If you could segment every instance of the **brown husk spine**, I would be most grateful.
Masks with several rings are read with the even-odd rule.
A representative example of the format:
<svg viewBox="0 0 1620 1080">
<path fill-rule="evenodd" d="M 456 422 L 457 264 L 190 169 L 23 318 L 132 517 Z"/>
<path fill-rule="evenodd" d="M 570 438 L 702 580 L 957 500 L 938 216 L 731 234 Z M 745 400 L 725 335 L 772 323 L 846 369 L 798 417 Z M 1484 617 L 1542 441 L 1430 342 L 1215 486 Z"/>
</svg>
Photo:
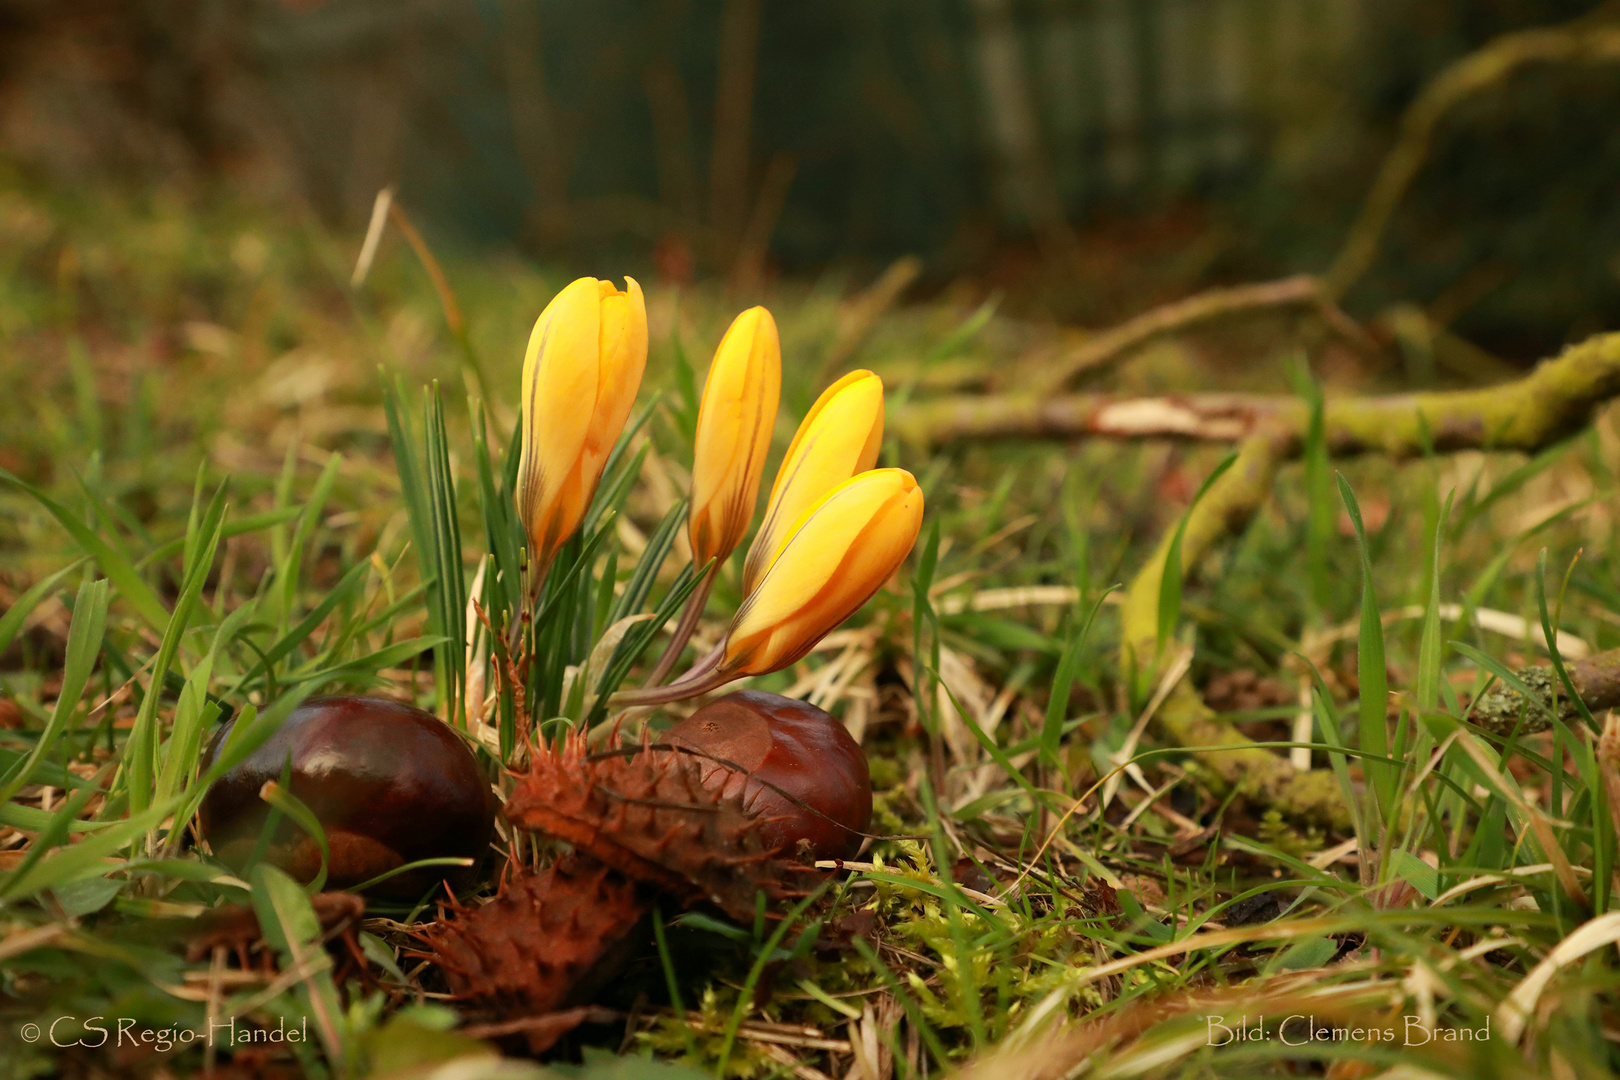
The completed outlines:
<svg viewBox="0 0 1620 1080">
<path fill-rule="evenodd" d="M 486 1017 L 538 1016 L 575 1003 L 617 968 L 619 947 L 624 945 L 650 906 L 633 883 L 591 859 L 574 856 L 537 873 L 515 873 L 507 877 L 496 896 L 483 905 L 441 904 L 440 919 L 418 933 L 426 948 L 414 954 L 431 959 L 443 973 L 451 993 L 460 1002 Z M 530 1045 L 536 1053 L 546 1047 Z"/>
<path fill-rule="evenodd" d="M 700 753 L 644 739 L 640 746 L 590 754 L 583 739 L 575 736 L 556 749 L 534 749 L 528 770 L 518 776 L 504 813 L 517 826 L 568 842 L 575 851 L 543 872 L 511 871 L 494 899 L 478 907 L 452 902 L 441 906 L 440 919 L 418 933 L 426 948 L 415 954 L 432 960 L 443 972 L 451 995 L 471 1011 L 497 1020 L 554 1014 L 585 999 L 618 968 L 655 891 L 687 905 L 709 903 L 738 920 L 753 920 L 759 893 L 776 903 L 805 895 L 805 885 L 819 873 L 810 866 L 783 857 L 762 838 L 762 827 L 774 820 L 746 809 L 746 786 L 728 783 Z M 529 1031 L 530 1050 L 540 1053 L 572 1023 Z"/>
<path fill-rule="evenodd" d="M 709 902 L 736 919 L 753 919 L 756 894 L 762 890 L 773 903 L 804 895 L 804 886 L 817 872 L 780 854 L 761 837 L 761 825 L 770 820 L 748 810 L 740 789 L 729 794 L 714 775 L 704 784 L 705 758 L 681 748 L 644 741 L 638 749 L 589 754 L 582 739 L 574 737 L 559 749 L 536 751 L 529 771 L 520 776 L 504 812 L 515 825 L 559 838 L 632 879 L 645 882 L 689 904 Z"/>
</svg>

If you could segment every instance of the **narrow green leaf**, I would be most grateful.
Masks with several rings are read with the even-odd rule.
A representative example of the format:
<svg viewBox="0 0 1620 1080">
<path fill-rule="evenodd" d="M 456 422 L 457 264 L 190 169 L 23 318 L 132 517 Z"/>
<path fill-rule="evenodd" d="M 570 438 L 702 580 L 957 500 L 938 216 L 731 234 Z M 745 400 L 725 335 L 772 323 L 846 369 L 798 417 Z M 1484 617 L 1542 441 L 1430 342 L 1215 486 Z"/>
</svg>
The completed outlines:
<svg viewBox="0 0 1620 1080">
<path fill-rule="evenodd" d="M 4 652 L 16 638 L 27 618 L 67 575 L 81 567 L 85 560 L 79 559 L 42 579 L 27 590 L 0 616 L 0 653 Z"/>
<path fill-rule="evenodd" d="M 487 545 L 494 561 L 492 578 L 486 579 L 486 611 L 497 631 L 504 631 L 521 607 L 522 597 L 520 552 L 526 541 L 510 490 L 498 484 L 489 446 L 485 416 L 481 407 L 473 427 L 475 467 L 478 479 L 481 516 L 484 521 Z"/>
<path fill-rule="evenodd" d="M 261 799 L 290 818 L 314 840 L 320 853 L 320 861 L 317 873 L 304 888 L 309 895 L 317 894 L 325 887 L 330 861 L 330 848 L 324 829 L 319 819 L 305 803 L 279 784 L 266 783 L 259 793 Z"/>
<path fill-rule="evenodd" d="M 425 439 L 424 456 L 432 548 L 423 551 L 433 555 L 429 596 L 430 609 L 438 612 L 436 632 L 447 639 L 435 648 L 436 689 L 441 713 L 459 726 L 464 713 L 460 706 L 466 639 L 465 613 L 466 595 L 456 487 L 449 456 L 449 444 L 441 397 L 437 382 L 424 389 L 423 419 Z"/>
<path fill-rule="evenodd" d="M 351 567 L 331 590 L 299 623 L 284 634 L 268 649 L 262 652 L 258 661 L 235 682 L 228 696 L 239 694 L 245 687 L 262 674 L 274 672 L 275 665 L 299 648 L 340 603 L 344 602 L 363 582 L 370 567 L 369 563 L 362 561 Z"/>
<path fill-rule="evenodd" d="M 320 522 L 326 502 L 335 483 L 342 460 L 341 454 L 334 452 L 328 458 L 309 494 L 295 524 L 291 544 L 277 568 L 277 582 L 280 594 L 279 621 L 283 626 L 297 608 L 299 590 L 303 579 L 303 568 L 310 551 L 310 542 Z"/>
<path fill-rule="evenodd" d="M 161 632 L 168 621 L 168 614 L 152 587 L 144 580 L 126 557 L 71 512 L 38 489 L 5 470 L 0 468 L 0 482 L 8 483 L 26 493 L 42 505 L 98 564 L 111 584 L 153 630 Z"/>
<path fill-rule="evenodd" d="M 1238 455 L 1234 452 L 1223 459 L 1204 481 L 1178 523 L 1167 552 L 1162 572 L 1158 599 L 1157 650 L 1161 655 L 1166 644 L 1172 637 L 1180 612 L 1184 574 L 1181 554 L 1184 535 L 1189 521 L 1198 504 L 1216 482 L 1236 461 Z"/>
<path fill-rule="evenodd" d="M 186 680 L 177 705 L 170 735 L 162 749 L 162 766 L 158 781 L 156 798 L 162 801 L 183 788 L 199 765 L 202 737 L 207 721 L 219 713 L 219 707 L 208 702 L 207 691 L 218 655 L 253 616 L 258 601 L 252 600 L 235 608 L 216 631 L 213 645 Z M 175 829 L 183 828 L 186 822 L 176 822 Z"/>
<path fill-rule="evenodd" d="M 424 636 L 395 643 L 353 660 L 312 670 L 292 672 L 282 681 L 289 687 L 305 684 L 319 685 L 344 679 L 355 679 L 375 676 L 380 670 L 401 665 L 425 651 L 442 645 L 446 639 L 441 636 Z"/>
<path fill-rule="evenodd" d="M 31 752 L 17 771 L 0 789 L 0 804 L 9 804 L 18 791 L 29 783 L 35 769 L 66 731 L 69 722 L 75 714 L 99 654 L 105 627 L 109 598 L 107 581 L 99 580 L 83 584 L 79 589 L 67 643 L 62 685 L 50 719 Z"/>
<path fill-rule="evenodd" d="M 1098 596 L 1083 621 L 1074 627 L 1056 671 L 1041 735 L 1041 757 L 1051 765 L 1056 766 L 1073 681 L 1078 672 L 1083 649 L 1098 612 L 1106 599 L 1118 586 L 1112 586 Z"/>
<path fill-rule="evenodd" d="M 157 771 L 158 727 L 157 710 L 167 675 L 173 663 L 206 579 L 221 536 L 222 518 L 214 518 L 211 523 L 205 518 L 207 538 L 200 546 L 195 563 L 186 567 L 186 573 L 175 608 L 164 629 L 158 652 L 151 668 L 151 680 L 125 747 L 124 769 L 131 811 L 138 813 L 145 810 L 154 800 Z M 218 513 L 225 512 L 221 502 Z"/>
<path fill-rule="evenodd" d="M 634 627 L 615 650 L 598 685 L 598 697 L 589 719 L 591 725 L 598 723 L 605 717 L 609 699 L 622 683 L 636 660 L 651 642 L 653 638 L 676 613 L 699 584 L 700 578 L 689 565 L 683 568 L 650 619 Z"/>
<path fill-rule="evenodd" d="M 221 538 L 225 539 L 267 529 L 297 519 L 302 509 L 295 507 L 283 507 L 278 509 L 250 515 L 230 521 L 223 528 Z M 186 538 L 182 536 L 153 548 L 133 564 L 140 570 L 183 552 Z"/>
<path fill-rule="evenodd" d="M 1448 494 L 1431 533 L 1428 556 L 1428 571 L 1429 587 L 1420 645 L 1416 690 L 1419 708 L 1429 712 L 1436 708 L 1439 700 L 1440 671 L 1444 652 L 1444 644 L 1441 637 L 1440 602 L 1440 555 L 1445 523 L 1450 514 L 1455 490 Z"/>
<path fill-rule="evenodd" d="M 1388 693 L 1384 642 L 1380 612 L 1373 584 L 1371 563 L 1359 505 L 1343 474 L 1336 474 L 1341 496 L 1353 524 L 1361 559 L 1362 573 L 1361 619 L 1358 640 L 1359 723 L 1360 749 L 1381 758 L 1388 755 L 1387 705 Z M 1364 765 L 1382 821 L 1392 821 L 1396 791 L 1394 772 L 1387 764 L 1368 759 Z"/>
<path fill-rule="evenodd" d="M 475 859 L 464 857 L 431 857 L 417 860 L 400 865 L 356 885 L 348 887 L 347 891 L 356 892 L 363 892 L 397 876 L 420 869 L 438 866 L 466 868 L 474 865 Z"/>
<path fill-rule="evenodd" d="M 321 925 L 303 889 L 287 874 L 267 863 L 254 867 L 251 877 L 253 906 L 266 941 L 281 954 L 283 969 L 304 972 L 304 978 L 299 997 L 313 1018 L 327 1056 L 335 1067 L 344 1062 L 343 1018 L 335 986 L 330 973 L 331 959 L 319 944 L 322 933 Z"/>
<path fill-rule="evenodd" d="M 648 539 L 647 545 L 603 625 L 610 626 L 631 615 L 640 613 L 677 538 L 687 510 L 687 502 L 683 498 L 670 508 Z"/>
</svg>

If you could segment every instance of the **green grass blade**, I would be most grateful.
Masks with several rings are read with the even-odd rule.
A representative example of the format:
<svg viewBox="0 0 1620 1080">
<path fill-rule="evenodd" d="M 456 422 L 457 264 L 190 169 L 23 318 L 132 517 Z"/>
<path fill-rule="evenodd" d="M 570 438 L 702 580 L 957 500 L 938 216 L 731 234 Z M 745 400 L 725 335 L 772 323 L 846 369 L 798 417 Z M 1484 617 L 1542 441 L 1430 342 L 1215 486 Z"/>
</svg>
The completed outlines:
<svg viewBox="0 0 1620 1080">
<path fill-rule="evenodd" d="M 229 521 L 224 527 L 221 536 L 225 539 L 260 531 L 295 520 L 303 511 L 297 507 L 285 507 L 278 509 L 249 515 Z M 184 552 L 186 538 L 182 536 L 155 547 L 134 563 L 138 570 Z"/>
<path fill-rule="evenodd" d="M 327 879 L 330 860 L 330 847 L 323 827 L 319 819 L 310 808 L 287 789 L 278 784 L 266 783 L 260 792 L 260 798 L 274 808 L 290 818 L 315 841 L 320 853 L 320 863 L 316 874 L 304 888 L 307 894 L 314 895 L 323 889 Z"/>
<path fill-rule="evenodd" d="M 283 970 L 300 970 L 306 974 L 299 994 L 300 1002 L 311 1015 L 325 1051 L 332 1066 L 340 1068 L 344 1060 L 343 1017 L 331 972 L 332 960 L 320 945 L 322 934 L 321 925 L 303 889 L 287 874 L 268 864 L 260 864 L 251 872 L 252 901 L 264 938 L 281 956 Z"/>
<path fill-rule="evenodd" d="M 257 605 L 256 601 L 249 601 L 233 610 L 216 631 L 213 644 L 186 680 L 177 705 L 170 736 L 162 750 L 162 766 L 157 785 L 157 800 L 162 801 L 183 788 L 198 765 L 205 722 L 212 716 L 218 716 L 220 706 L 209 703 L 207 692 L 217 658 L 253 616 Z"/>
<path fill-rule="evenodd" d="M 125 556 L 70 511 L 36 488 L 5 470 L 0 468 L 0 481 L 11 485 L 26 493 L 48 511 L 100 567 L 119 596 L 126 600 L 154 631 L 161 632 L 169 621 L 168 613 L 155 592 Z"/>
<path fill-rule="evenodd" d="M 67 575 L 81 567 L 85 560 L 79 559 L 42 579 L 27 590 L 0 616 L 0 653 L 5 652 L 17 636 L 27 618 Z"/>
<path fill-rule="evenodd" d="M 1180 615 L 1184 573 L 1181 554 L 1184 535 L 1192 514 L 1202 499 L 1214 484 L 1236 461 L 1238 455 L 1234 452 L 1226 457 L 1206 478 L 1178 523 L 1169 547 L 1162 572 L 1158 598 L 1157 649 L 1160 655 L 1173 634 Z"/>
<path fill-rule="evenodd" d="M 637 625 L 628 633 L 615 650 L 605 669 L 597 688 L 598 698 L 591 712 L 589 722 L 593 725 L 605 718 L 609 699 L 620 686 L 638 657 L 642 654 L 656 635 L 680 609 L 702 579 L 688 565 L 682 569 L 650 619 Z"/>
<path fill-rule="evenodd" d="M 289 687 L 308 684 L 318 688 L 329 683 L 345 680 L 364 680 L 376 677 L 379 671 L 406 663 L 423 652 L 443 645 L 446 638 L 429 635 L 394 643 L 352 660 L 308 670 L 289 673 L 282 682 Z"/>
<path fill-rule="evenodd" d="M 29 783 L 35 769 L 65 732 L 69 722 L 76 711 L 99 654 L 104 633 L 109 599 L 108 586 L 104 579 L 86 583 L 79 589 L 67 643 L 62 685 L 50 719 L 29 755 L 0 791 L 0 804 L 9 803 L 20 789 Z"/>
<path fill-rule="evenodd" d="M 1336 474 L 1341 496 L 1353 525 L 1361 558 L 1362 578 L 1361 618 L 1358 639 L 1357 671 L 1359 686 L 1359 747 L 1365 752 L 1380 757 L 1387 756 L 1389 749 L 1386 715 L 1388 690 L 1382 622 L 1374 588 L 1370 558 L 1359 504 L 1343 474 Z M 1369 759 L 1364 765 L 1382 823 L 1389 821 L 1394 810 L 1396 787 L 1394 772 L 1387 764 Z"/>
<path fill-rule="evenodd" d="M 1441 633 L 1440 606 L 1440 574 L 1442 538 L 1446 521 L 1450 513 L 1455 492 L 1449 493 L 1431 532 L 1427 565 L 1429 585 L 1420 645 L 1416 690 L 1419 708 L 1428 712 L 1436 709 L 1439 699 L 1440 672 L 1444 649 Z"/>
<path fill-rule="evenodd" d="M 258 661 L 236 681 L 230 693 L 237 694 L 261 674 L 274 673 L 276 665 L 302 645 L 340 603 L 347 599 L 363 582 L 370 567 L 370 563 L 360 562 L 351 568 L 327 594 L 298 624 L 287 631 L 268 649 L 263 651 Z"/>
<path fill-rule="evenodd" d="M 920 724 L 932 737 L 936 735 L 934 697 L 925 686 L 925 678 L 932 678 L 935 686 L 939 685 L 937 672 L 940 666 L 938 655 L 939 628 L 935 610 L 930 597 L 930 591 L 937 568 L 942 526 L 937 518 L 931 524 L 926 540 L 918 557 L 916 570 L 912 577 L 913 611 L 913 659 L 914 681 L 913 694 Z M 924 653 L 925 631 L 931 644 L 931 656 Z"/>
<path fill-rule="evenodd" d="M 1602 730 L 1572 682 L 1558 647 L 1557 634 L 1553 619 L 1549 615 L 1545 584 L 1547 549 L 1542 547 L 1538 555 L 1535 583 L 1540 622 L 1552 665 L 1558 676 L 1564 692 L 1591 731 L 1598 732 Z M 1555 722 L 1557 722 L 1557 710 L 1553 709 Z M 1563 603 L 1560 595 L 1560 609 Z M 1565 585 L 1568 579 L 1566 574 Z"/>
<path fill-rule="evenodd" d="M 303 576 L 303 566 L 311 538 L 319 524 L 326 503 L 335 482 L 342 459 L 341 454 L 333 453 L 329 457 L 298 516 L 290 545 L 277 569 L 277 581 L 279 588 L 278 623 L 283 626 L 297 608 L 298 596 Z"/>
<path fill-rule="evenodd" d="M 479 485 L 480 512 L 484 522 L 487 544 L 494 561 L 494 576 L 486 581 L 486 611 L 497 631 L 503 631 L 521 608 L 522 593 L 520 556 L 525 540 L 510 490 L 498 483 L 489 447 L 486 421 L 481 408 L 474 429 L 474 459 Z"/>
<path fill-rule="evenodd" d="M 187 567 L 180 594 L 166 627 L 151 669 L 151 679 L 126 745 L 123 765 L 131 810 L 137 814 L 153 803 L 158 769 L 158 708 L 166 678 L 174 661 L 207 577 L 221 534 L 222 518 L 204 519 L 207 538 L 200 546 L 195 563 Z M 224 505 L 220 502 L 217 513 L 224 515 Z"/>
<path fill-rule="evenodd" d="M 456 488 L 449 456 L 449 444 L 442 402 L 436 382 L 424 392 L 424 416 L 426 480 L 434 562 L 432 574 L 435 584 L 429 587 L 430 608 L 438 611 L 436 632 L 447 639 L 434 650 L 440 713 L 459 727 L 464 721 L 464 712 L 460 707 L 466 640 L 465 612 L 466 594 Z"/>
<path fill-rule="evenodd" d="M 648 539 L 647 545 L 603 625 L 610 626 L 628 616 L 639 613 L 646 602 L 669 553 L 673 548 L 687 511 L 687 502 L 683 498 L 670 508 Z"/>
<path fill-rule="evenodd" d="M 1051 766 L 1057 766 L 1063 727 L 1068 715 L 1068 706 L 1071 689 L 1079 668 L 1084 647 L 1097 615 L 1107 597 L 1117 587 L 1110 587 L 1094 601 L 1083 622 L 1076 624 L 1057 667 L 1041 733 L 1040 756 Z"/>
</svg>

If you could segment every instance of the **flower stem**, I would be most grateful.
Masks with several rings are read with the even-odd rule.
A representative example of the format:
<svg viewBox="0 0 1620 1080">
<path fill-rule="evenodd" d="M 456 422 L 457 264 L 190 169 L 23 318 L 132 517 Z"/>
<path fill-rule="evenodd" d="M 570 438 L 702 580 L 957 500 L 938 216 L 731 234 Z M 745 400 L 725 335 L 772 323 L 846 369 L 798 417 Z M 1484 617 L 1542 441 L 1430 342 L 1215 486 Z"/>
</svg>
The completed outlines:
<svg viewBox="0 0 1620 1080">
<path fill-rule="evenodd" d="M 617 709 L 659 705 L 701 695 L 733 680 L 736 675 L 720 666 L 724 656 L 726 643 L 722 641 L 682 676 L 667 686 L 648 685 L 638 689 L 619 691 L 609 699 L 610 707 Z"/>
<path fill-rule="evenodd" d="M 701 618 L 718 569 L 718 563 L 714 563 L 689 597 L 682 614 L 669 643 L 644 684 L 643 689 L 657 688 L 674 667 Z"/>
</svg>

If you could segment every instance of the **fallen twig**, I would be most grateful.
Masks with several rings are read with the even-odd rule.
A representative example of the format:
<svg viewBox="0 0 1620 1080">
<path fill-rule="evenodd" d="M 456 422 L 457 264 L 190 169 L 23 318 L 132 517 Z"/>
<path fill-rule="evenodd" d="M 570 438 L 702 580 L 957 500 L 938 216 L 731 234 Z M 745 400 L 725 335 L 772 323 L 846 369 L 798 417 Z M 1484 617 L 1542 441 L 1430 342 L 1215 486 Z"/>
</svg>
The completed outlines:
<svg viewBox="0 0 1620 1080">
<path fill-rule="evenodd" d="M 1536 694 L 1544 708 L 1530 704 L 1518 690 L 1501 683 L 1496 684 L 1471 706 L 1468 718 L 1475 726 L 1504 737 L 1517 729 L 1522 734 L 1538 733 L 1551 727 L 1549 711 L 1555 708 L 1561 722 L 1575 723 L 1581 720 L 1579 708 L 1569 696 L 1551 667 L 1535 666 L 1520 669 L 1514 673 L 1522 683 Z M 1620 650 L 1610 650 L 1568 663 L 1568 674 L 1582 704 L 1593 713 L 1620 706 Z"/>
<path fill-rule="evenodd" d="M 1574 345 L 1519 380 L 1479 389 L 1329 399 L 1324 406 L 1324 434 L 1329 454 L 1338 457 L 1377 452 L 1396 459 L 1418 456 L 1429 447 L 1439 452 L 1473 449 L 1536 451 L 1584 427 L 1598 405 L 1620 393 L 1620 334 L 1603 334 Z M 1125 399 L 1104 395 L 1016 394 L 951 396 L 898 409 L 891 426 L 902 439 L 930 445 L 961 439 L 1040 437 L 1171 438 L 1236 443 L 1262 433 L 1279 442 L 1281 452 L 1289 458 L 1300 453 L 1310 414 L 1304 400 L 1286 395 L 1211 394 Z"/>
<path fill-rule="evenodd" d="M 1212 289 L 1152 309 L 1094 336 L 1050 362 L 1041 375 L 1040 391 L 1049 392 L 1067 385 L 1084 372 L 1091 371 L 1124 356 L 1156 338 L 1193 327 L 1259 311 L 1302 307 L 1312 309 L 1335 331 L 1365 348 L 1373 347 L 1364 330 L 1329 299 L 1319 278 L 1311 275 L 1298 275 L 1275 281 Z"/>
</svg>

